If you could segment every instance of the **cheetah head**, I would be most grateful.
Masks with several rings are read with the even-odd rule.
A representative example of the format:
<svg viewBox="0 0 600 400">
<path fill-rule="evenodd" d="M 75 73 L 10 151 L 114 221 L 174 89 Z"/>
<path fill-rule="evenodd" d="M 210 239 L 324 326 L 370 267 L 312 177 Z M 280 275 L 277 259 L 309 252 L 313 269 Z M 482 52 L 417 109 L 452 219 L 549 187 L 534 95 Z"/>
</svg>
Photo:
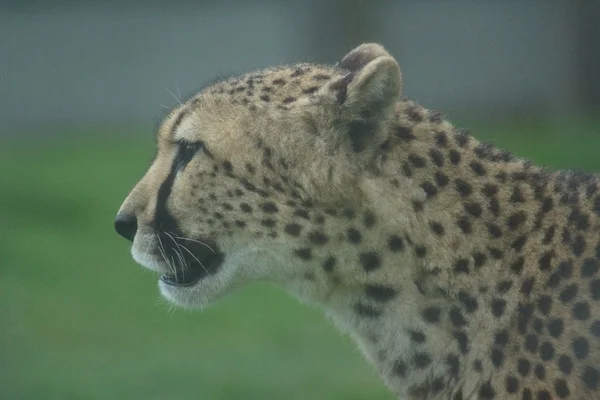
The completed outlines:
<svg viewBox="0 0 600 400">
<path fill-rule="evenodd" d="M 365 201 L 360 180 L 376 169 L 377 157 L 385 146 L 387 133 L 401 91 L 401 74 L 397 62 L 378 44 L 364 44 L 351 51 L 335 66 L 304 64 L 262 70 L 213 84 L 200 92 L 164 119 L 157 135 L 157 151 L 151 166 L 125 199 L 116 217 L 115 228 L 120 235 L 131 241 L 133 258 L 143 266 L 160 273 L 159 287 L 163 296 L 180 306 L 199 307 L 209 304 L 232 289 L 253 281 L 267 281 L 287 285 L 310 272 L 311 264 L 295 256 L 312 238 L 300 233 L 304 222 L 329 210 Z M 307 290 L 324 290 L 328 283 L 324 281 Z"/>
</svg>

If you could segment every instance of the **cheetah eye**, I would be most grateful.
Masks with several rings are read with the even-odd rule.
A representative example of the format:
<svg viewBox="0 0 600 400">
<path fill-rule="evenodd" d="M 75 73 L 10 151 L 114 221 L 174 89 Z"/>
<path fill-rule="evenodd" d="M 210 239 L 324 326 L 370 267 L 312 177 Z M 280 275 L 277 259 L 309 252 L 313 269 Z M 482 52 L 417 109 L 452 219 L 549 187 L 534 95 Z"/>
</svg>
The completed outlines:
<svg viewBox="0 0 600 400">
<path fill-rule="evenodd" d="M 199 150 L 204 149 L 204 143 L 200 141 L 193 142 L 182 140 L 178 140 L 177 143 L 178 150 L 176 155 L 174 164 L 176 171 L 183 170 L 185 167 L 192 159 Z"/>
</svg>

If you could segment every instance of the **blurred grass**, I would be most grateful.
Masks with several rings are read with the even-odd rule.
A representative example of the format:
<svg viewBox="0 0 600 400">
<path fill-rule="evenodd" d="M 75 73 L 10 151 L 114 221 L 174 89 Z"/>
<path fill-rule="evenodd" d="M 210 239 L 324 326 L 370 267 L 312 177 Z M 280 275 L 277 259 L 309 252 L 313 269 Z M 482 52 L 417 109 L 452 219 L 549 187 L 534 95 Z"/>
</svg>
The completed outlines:
<svg viewBox="0 0 600 400">
<path fill-rule="evenodd" d="M 125 195 L 148 166 L 154 150 L 151 133 L 143 136 L 90 133 L 85 135 L 4 141 L 0 145 L 0 258 L 0 399 L 281 399 L 392 399 L 348 337 L 339 334 L 319 311 L 299 304 L 282 291 L 263 285 L 256 285 L 229 296 L 202 313 L 172 310 L 158 300 L 156 277 L 137 266 L 130 258 L 128 244 L 113 232 L 112 220 Z M 497 124 L 493 127 L 475 123 L 456 124 L 470 127 L 479 139 L 495 139 L 497 144 L 539 163 L 555 167 L 580 167 L 589 171 L 600 170 L 598 120 L 575 119 Z"/>
</svg>

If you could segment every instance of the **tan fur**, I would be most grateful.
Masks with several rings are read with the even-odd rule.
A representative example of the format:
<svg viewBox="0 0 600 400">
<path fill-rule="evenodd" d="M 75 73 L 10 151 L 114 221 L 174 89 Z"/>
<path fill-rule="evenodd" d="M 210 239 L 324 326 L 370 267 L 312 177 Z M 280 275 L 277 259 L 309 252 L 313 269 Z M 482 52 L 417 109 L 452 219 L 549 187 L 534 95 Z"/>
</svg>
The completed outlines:
<svg viewBox="0 0 600 400">
<path fill-rule="evenodd" d="M 144 266 L 162 272 L 173 272 L 157 253 L 156 209 L 159 190 L 169 175 L 178 150 L 177 140 L 202 141 L 210 154 L 199 152 L 175 177 L 165 207 L 178 223 L 179 234 L 196 241 L 213 240 L 226 256 L 218 271 L 187 288 L 159 284 L 164 297 L 187 308 L 207 305 L 234 288 L 256 280 L 271 281 L 287 288 L 302 300 L 320 305 L 341 329 L 348 330 L 398 399 L 600 399 L 598 368 L 600 364 L 600 281 L 596 273 L 600 203 L 596 176 L 546 171 L 458 131 L 438 114 L 407 100 L 400 100 L 401 72 L 395 60 L 378 44 L 364 44 L 351 52 L 335 66 L 305 64 L 267 69 L 211 85 L 174 111 L 160 127 L 156 160 L 125 201 L 120 212 L 135 215 L 138 227 L 133 246 L 133 257 Z M 572 286 L 578 287 L 571 299 L 565 293 Z M 170 263 L 175 270 L 183 268 L 174 259 Z M 245 212 L 243 203 L 253 208 Z"/>
</svg>

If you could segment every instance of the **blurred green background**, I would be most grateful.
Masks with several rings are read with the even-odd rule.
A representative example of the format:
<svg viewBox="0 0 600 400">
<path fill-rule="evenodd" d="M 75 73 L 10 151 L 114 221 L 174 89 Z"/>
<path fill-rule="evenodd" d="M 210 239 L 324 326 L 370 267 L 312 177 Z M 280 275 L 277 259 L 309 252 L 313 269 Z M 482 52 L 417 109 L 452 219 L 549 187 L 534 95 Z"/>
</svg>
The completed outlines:
<svg viewBox="0 0 600 400">
<path fill-rule="evenodd" d="M 277 288 L 256 284 L 229 296 L 201 313 L 174 309 L 159 299 L 156 277 L 131 261 L 128 243 L 114 233 L 112 223 L 121 202 L 149 164 L 153 155 L 153 122 L 176 102 L 169 92 L 178 97 L 216 75 L 284 62 L 318 61 L 331 63 L 362 41 L 380 41 L 398 58 L 404 72 L 406 94 L 426 106 L 441 109 L 453 123 L 535 162 L 558 168 L 576 167 L 600 172 L 599 54 L 590 52 L 600 25 L 590 23 L 599 2 L 549 0 L 502 3 L 490 1 L 426 2 L 307 1 L 286 3 L 271 1 L 183 2 L 128 1 L 86 5 L 72 1 L 0 1 L 0 54 L 4 55 L 0 78 L 0 288 L 0 399 L 392 399 L 350 339 L 337 331 L 321 312 L 301 304 Z"/>
</svg>

